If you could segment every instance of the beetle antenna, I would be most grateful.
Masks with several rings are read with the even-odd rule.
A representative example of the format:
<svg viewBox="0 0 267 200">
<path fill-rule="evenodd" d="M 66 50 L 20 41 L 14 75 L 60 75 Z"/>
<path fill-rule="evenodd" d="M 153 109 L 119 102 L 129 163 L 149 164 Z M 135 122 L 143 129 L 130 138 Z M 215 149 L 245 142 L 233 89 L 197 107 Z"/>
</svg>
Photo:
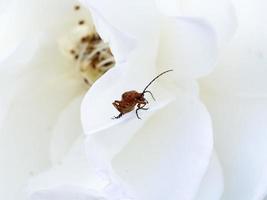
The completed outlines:
<svg viewBox="0 0 267 200">
<path fill-rule="evenodd" d="M 144 94 L 145 93 L 147 88 L 157 79 L 164 74 L 170 72 L 174 70 L 172 69 L 170 70 L 168 70 L 161 73 L 151 80 L 148 84 L 144 89 L 142 93 L 143 96 Z"/>
</svg>

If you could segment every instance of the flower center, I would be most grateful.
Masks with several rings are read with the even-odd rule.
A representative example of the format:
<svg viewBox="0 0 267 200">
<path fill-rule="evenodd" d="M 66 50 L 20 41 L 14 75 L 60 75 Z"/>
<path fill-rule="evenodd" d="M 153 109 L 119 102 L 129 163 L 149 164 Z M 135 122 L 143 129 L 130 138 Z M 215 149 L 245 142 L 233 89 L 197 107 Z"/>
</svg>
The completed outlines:
<svg viewBox="0 0 267 200">
<path fill-rule="evenodd" d="M 63 48 L 68 57 L 70 57 L 84 82 L 89 86 L 90 86 L 101 76 L 111 68 L 115 65 L 115 60 L 110 48 L 108 44 L 103 41 L 97 32 L 93 24 L 88 22 L 90 20 L 80 19 L 70 34 L 63 38 Z M 79 5 L 75 5 L 74 8 L 75 11 L 79 11 L 82 9 Z"/>
<path fill-rule="evenodd" d="M 76 66 L 78 67 L 81 74 L 84 79 L 85 83 L 86 83 L 90 85 L 97 79 L 113 66 L 114 66 L 115 62 L 115 61 L 108 44 L 103 42 L 103 41 L 100 37 L 96 31 L 91 31 L 86 35 L 80 38 L 80 40 L 76 45 L 76 47 L 70 50 L 70 55 L 73 56 L 74 61 L 76 62 Z"/>
</svg>

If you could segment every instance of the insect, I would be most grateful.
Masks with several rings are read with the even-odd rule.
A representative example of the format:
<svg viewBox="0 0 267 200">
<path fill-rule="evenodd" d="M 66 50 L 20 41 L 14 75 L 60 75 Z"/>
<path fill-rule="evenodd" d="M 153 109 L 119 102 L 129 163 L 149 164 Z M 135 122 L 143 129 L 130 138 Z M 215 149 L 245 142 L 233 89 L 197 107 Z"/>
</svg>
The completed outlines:
<svg viewBox="0 0 267 200">
<path fill-rule="evenodd" d="M 140 93 L 134 90 L 128 91 L 123 93 L 120 101 L 118 100 L 116 100 L 112 103 L 113 105 L 120 113 L 119 115 L 112 118 L 113 119 L 117 119 L 121 117 L 125 114 L 134 110 L 137 104 L 136 115 L 139 120 L 140 119 L 141 119 L 138 114 L 138 111 L 141 110 L 147 110 L 149 109 L 144 107 L 149 103 L 145 98 L 144 95 L 147 93 L 149 93 L 154 100 L 156 100 L 155 99 L 151 91 L 147 90 L 150 85 L 157 79 L 164 74 L 174 70 L 168 70 L 161 73 L 149 82 L 142 92 Z"/>
</svg>

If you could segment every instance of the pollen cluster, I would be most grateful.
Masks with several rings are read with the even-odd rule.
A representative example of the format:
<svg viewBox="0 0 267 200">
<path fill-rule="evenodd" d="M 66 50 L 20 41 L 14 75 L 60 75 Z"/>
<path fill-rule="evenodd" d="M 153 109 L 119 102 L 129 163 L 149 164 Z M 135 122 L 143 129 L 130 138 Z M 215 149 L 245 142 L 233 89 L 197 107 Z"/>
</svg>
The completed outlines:
<svg viewBox="0 0 267 200">
<path fill-rule="evenodd" d="M 80 18 L 74 28 L 71 34 L 67 38 L 67 42 L 65 38 L 65 43 L 68 43 L 70 45 L 65 45 L 64 49 L 68 48 L 67 53 L 72 60 L 75 66 L 86 84 L 90 86 L 102 75 L 115 65 L 115 60 L 110 48 L 108 44 L 103 41 L 93 25 L 84 18 Z M 77 5 L 73 9 L 77 12 L 83 8 Z"/>
</svg>

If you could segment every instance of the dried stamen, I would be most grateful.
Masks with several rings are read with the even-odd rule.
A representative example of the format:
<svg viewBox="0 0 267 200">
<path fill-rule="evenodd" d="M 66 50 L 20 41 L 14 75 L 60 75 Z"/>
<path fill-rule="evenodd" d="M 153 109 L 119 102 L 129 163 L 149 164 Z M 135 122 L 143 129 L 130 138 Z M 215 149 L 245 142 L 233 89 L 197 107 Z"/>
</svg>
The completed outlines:
<svg viewBox="0 0 267 200">
<path fill-rule="evenodd" d="M 91 85 L 101 76 L 112 67 L 115 65 L 115 60 L 113 55 L 108 44 L 104 42 L 96 31 L 94 27 L 86 17 L 82 16 L 78 16 L 80 20 L 77 23 L 75 28 L 71 34 L 65 38 L 65 42 L 61 43 L 66 47 L 67 52 L 73 60 L 75 64 L 75 67 L 82 77 L 83 82 L 87 85 Z M 81 5 L 74 5 L 73 9 L 76 11 L 81 9 Z"/>
<path fill-rule="evenodd" d="M 82 25 L 86 22 L 84 20 L 80 20 L 78 23 L 80 25 Z"/>
<path fill-rule="evenodd" d="M 80 10 L 80 6 L 79 5 L 75 5 L 74 8 L 74 10 L 77 10 L 75 11 Z"/>
<path fill-rule="evenodd" d="M 84 79 L 84 82 L 89 85 L 91 84 L 98 78 L 112 67 L 115 65 L 115 60 L 111 51 L 110 50 L 109 45 L 102 40 L 95 30 L 94 32 L 89 33 L 85 36 L 81 37 L 77 46 L 75 49 L 70 50 L 70 54 L 74 56 L 74 60 L 76 60 L 76 65 L 81 73 Z"/>
</svg>

